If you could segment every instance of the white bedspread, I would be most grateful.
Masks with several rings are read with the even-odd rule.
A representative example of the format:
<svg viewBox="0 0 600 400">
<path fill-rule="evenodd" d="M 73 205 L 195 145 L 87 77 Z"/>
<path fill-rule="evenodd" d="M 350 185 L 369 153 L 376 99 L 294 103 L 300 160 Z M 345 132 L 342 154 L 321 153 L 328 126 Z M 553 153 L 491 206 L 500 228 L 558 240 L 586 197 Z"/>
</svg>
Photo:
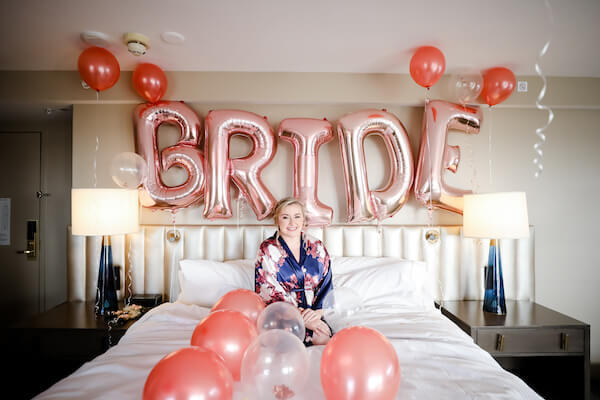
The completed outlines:
<svg viewBox="0 0 600 400">
<path fill-rule="evenodd" d="M 401 369 L 401 383 L 396 399 L 438 400 L 443 399 L 541 399 L 538 395 L 520 379 L 502 369 L 491 356 L 473 343 L 472 339 L 436 310 L 421 312 L 412 312 L 387 306 L 384 308 L 366 308 L 350 322 L 376 329 L 389 338 L 397 352 Z M 188 346 L 193 330 L 202 317 L 210 311 L 206 308 L 178 303 L 165 303 L 151 310 L 132 326 L 118 344 L 39 395 L 35 399 L 141 399 L 143 389 L 146 378 L 153 366 L 165 355 L 180 348 Z M 311 382 L 319 382 L 319 369 L 320 359 L 324 346 L 309 347 L 311 362 Z M 305 399 L 325 399 L 319 385 L 311 385 L 301 397 Z M 237 382 L 234 399 L 247 399 Z"/>
</svg>

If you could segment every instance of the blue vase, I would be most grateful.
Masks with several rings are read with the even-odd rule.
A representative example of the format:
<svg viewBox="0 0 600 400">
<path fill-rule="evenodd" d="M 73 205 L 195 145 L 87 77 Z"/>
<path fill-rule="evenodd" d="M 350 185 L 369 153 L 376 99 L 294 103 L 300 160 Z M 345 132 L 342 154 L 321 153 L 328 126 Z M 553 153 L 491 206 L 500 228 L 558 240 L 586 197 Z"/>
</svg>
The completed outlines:
<svg viewBox="0 0 600 400">
<path fill-rule="evenodd" d="M 118 300 L 116 292 L 115 279 L 112 256 L 112 250 L 109 237 L 103 237 L 98 277 L 96 299 L 96 313 L 99 315 L 106 315 L 118 310 Z"/>
<path fill-rule="evenodd" d="M 498 241 L 494 239 L 490 241 L 488 265 L 485 269 L 485 291 L 484 296 L 483 311 L 496 314 L 502 315 L 506 314 L 506 307 L 503 280 L 500 251 L 500 247 Z"/>
</svg>

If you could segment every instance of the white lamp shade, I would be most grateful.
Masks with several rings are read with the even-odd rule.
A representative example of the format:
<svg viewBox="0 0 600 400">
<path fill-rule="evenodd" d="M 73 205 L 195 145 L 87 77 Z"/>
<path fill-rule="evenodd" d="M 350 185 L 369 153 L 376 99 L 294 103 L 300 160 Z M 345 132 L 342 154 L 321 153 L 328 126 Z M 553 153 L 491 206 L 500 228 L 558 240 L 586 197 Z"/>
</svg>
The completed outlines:
<svg viewBox="0 0 600 400">
<path fill-rule="evenodd" d="M 96 235 L 113 235 L 137 232 L 139 227 L 138 190 L 120 189 L 109 189 L 87 188 L 85 189 L 72 189 L 72 234 L 89 236 Z"/>
<path fill-rule="evenodd" d="M 514 238 L 523 238 L 529 236 L 529 227 L 526 197 L 525 192 L 506 192 L 504 193 L 499 193 L 464 195 L 463 224 L 463 236 L 477 238 L 503 239 Z"/>
</svg>

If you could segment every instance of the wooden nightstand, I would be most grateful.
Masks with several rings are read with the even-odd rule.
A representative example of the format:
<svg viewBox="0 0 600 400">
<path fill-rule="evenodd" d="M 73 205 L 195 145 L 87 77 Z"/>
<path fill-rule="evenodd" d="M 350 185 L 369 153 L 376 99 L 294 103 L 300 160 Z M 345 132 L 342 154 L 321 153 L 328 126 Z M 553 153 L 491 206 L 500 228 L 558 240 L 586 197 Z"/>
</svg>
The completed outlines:
<svg viewBox="0 0 600 400">
<path fill-rule="evenodd" d="M 441 312 L 472 337 L 476 344 L 491 354 L 503 367 L 519 376 L 543 397 L 547 399 L 590 399 L 590 326 L 572 318 L 535 303 L 526 301 L 507 301 L 507 315 L 501 316 L 482 312 L 482 301 L 447 301 L 442 303 Z"/>
<path fill-rule="evenodd" d="M 95 316 L 94 302 L 67 302 L 29 319 L 16 323 L 9 328 L 9 376 L 9 382 L 19 382 L 19 398 L 30 398 L 74 371 L 86 362 L 105 352 L 111 346 L 117 343 L 134 321 L 129 321 L 122 325 L 110 326 L 103 316 Z"/>
</svg>

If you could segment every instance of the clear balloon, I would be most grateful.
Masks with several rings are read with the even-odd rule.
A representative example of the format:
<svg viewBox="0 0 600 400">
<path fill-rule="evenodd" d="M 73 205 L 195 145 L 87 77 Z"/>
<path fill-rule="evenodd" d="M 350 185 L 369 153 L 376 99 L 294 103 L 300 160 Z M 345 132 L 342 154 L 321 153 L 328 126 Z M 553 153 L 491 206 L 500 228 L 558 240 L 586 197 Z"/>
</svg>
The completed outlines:
<svg viewBox="0 0 600 400">
<path fill-rule="evenodd" d="M 198 347 L 186 347 L 170 353 L 158 362 L 149 373 L 144 386 L 142 398 L 146 400 L 189 399 L 195 398 L 210 400 L 230 400 L 233 396 L 233 377 L 218 355 L 209 350 Z"/>
<path fill-rule="evenodd" d="M 261 297 L 254 292 L 247 289 L 237 289 L 228 292 L 221 297 L 214 305 L 210 311 L 225 310 L 230 310 L 239 311 L 249 318 L 252 323 L 255 325 L 260 314 L 265 308 L 265 304 Z"/>
<path fill-rule="evenodd" d="M 429 209 L 439 208 L 462 214 L 463 206 L 462 195 L 471 193 L 471 190 L 464 190 L 452 187 L 445 183 L 443 174 L 447 170 L 456 173 L 460 159 L 460 148 L 456 146 L 449 146 L 447 143 L 448 129 L 463 131 L 467 134 L 475 134 L 479 133 L 482 114 L 479 107 L 467 107 L 440 100 L 434 100 L 427 103 L 425 107 L 424 120 L 422 126 L 422 135 L 414 188 L 415 198 Z"/>
<path fill-rule="evenodd" d="M 200 120 L 194 111 L 182 102 L 163 101 L 155 104 L 139 104 L 134 111 L 134 117 L 136 140 L 136 151 L 146 160 L 148 176 L 144 185 L 148 195 L 155 204 L 151 208 L 162 209 L 175 209 L 189 206 L 202 200 L 204 188 L 204 156 L 198 148 L 200 137 Z M 162 123 L 172 124 L 178 127 L 180 131 L 180 137 L 177 143 L 162 150 L 158 149 L 158 130 Z M 172 167 L 184 168 L 187 173 L 187 179 L 183 184 L 175 186 L 166 186 L 161 179 L 161 174 Z"/>
<path fill-rule="evenodd" d="M 512 93 L 516 85 L 516 79 L 513 72 L 509 69 L 504 67 L 495 67 L 485 71 L 483 75 L 483 87 L 481 95 L 487 105 L 492 106 L 500 103 L 507 99 Z"/>
<path fill-rule="evenodd" d="M 472 73 L 464 73 L 453 75 L 449 81 L 451 97 L 460 104 L 465 105 L 471 103 L 477 99 L 481 92 L 483 87 L 483 76 L 478 72 L 474 72 Z"/>
<path fill-rule="evenodd" d="M 406 130 L 400 121 L 393 114 L 383 111 L 370 109 L 354 112 L 343 116 L 338 122 L 337 130 L 340 142 L 340 149 L 343 163 L 348 213 L 347 222 L 353 223 L 369 221 L 375 218 L 380 221 L 392 216 L 400 210 L 407 201 L 414 176 L 414 169 L 412 153 Z M 381 135 L 386 148 L 391 168 L 388 181 L 382 189 L 376 190 L 371 190 L 368 185 L 366 163 L 363 144 L 366 136 L 371 134 Z"/>
<path fill-rule="evenodd" d="M 241 379 L 244 391 L 257 399 L 264 400 L 282 400 L 294 398 L 298 398 L 298 394 L 304 390 L 309 374 L 309 358 L 304 344 L 295 335 L 283 330 L 275 329 L 261 333 L 248 348 L 242 362 Z M 318 384 L 317 381 L 310 384 Z"/>
<path fill-rule="evenodd" d="M 277 141 L 274 133 L 266 118 L 250 112 L 238 110 L 211 110 L 206 117 L 205 138 L 205 152 L 208 171 L 206 182 L 206 195 L 204 213 L 206 219 L 231 218 L 230 182 L 232 181 L 247 200 L 259 221 L 265 218 L 273 212 L 276 202 L 273 196 L 262 181 L 261 176 L 263 170 L 272 160 L 276 151 Z M 252 142 L 253 146 L 249 154 L 243 158 L 229 159 L 229 146 L 230 138 L 235 135 L 241 135 L 247 137 Z"/>
<path fill-rule="evenodd" d="M 443 74 L 445 69 L 445 58 L 442 52 L 438 48 L 431 46 L 422 46 L 417 49 L 411 58 L 409 70 L 411 76 L 416 83 L 424 87 L 429 88 L 437 83 Z"/>
<path fill-rule="evenodd" d="M 111 175 L 114 182 L 119 186 L 123 188 L 134 189 L 139 187 L 144 181 L 147 175 L 147 165 L 145 160 L 141 156 L 136 153 L 130 152 L 123 152 L 114 156 L 111 163 Z"/>
<path fill-rule="evenodd" d="M 362 307 L 362 300 L 359 294 L 353 289 L 345 287 L 337 287 L 330 291 L 324 299 L 323 306 L 324 318 L 334 331 L 338 331 L 351 325 L 349 318 L 359 313 Z"/>
<path fill-rule="evenodd" d="M 391 343 L 380 333 L 373 329 L 360 326 L 354 326 L 343 330 L 335 334 L 326 346 L 322 356 L 320 373 L 322 386 L 327 399 L 354 399 L 387 400 L 395 399 L 400 383 L 400 367 L 397 355 Z"/>
<path fill-rule="evenodd" d="M 259 334 L 269 330 L 278 329 L 287 331 L 296 336 L 299 340 L 304 341 L 306 331 L 302 316 L 299 310 L 294 306 L 286 302 L 281 301 L 269 304 L 262 312 L 259 316 L 257 322 Z"/>
<path fill-rule="evenodd" d="M 256 327 L 245 315 L 240 312 L 231 310 L 219 310 L 211 313 L 202 320 L 196 327 L 192 335 L 191 342 L 191 346 L 199 346 L 213 351 L 220 356 L 231 373 L 235 381 L 239 381 L 242 359 L 247 348 L 250 344 L 258 335 Z"/>
<path fill-rule="evenodd" d="M 107 89 L 115 85 L 119 78 L 120 74 L 120 66 L 115 56 L 107 50 L 101 47 L 94 46 L 86 49 L 81 53 L 78 59 L 78 69 L 81 77 L 86 83 L 90 87 L 99 92 Z"/>
<path fill-rule="evenodd" d="M 319 201 L 317 192 L 318 180 L 318 152 L 321 145 L 333 140 L 333 131 L 331 123 L 325 120 L 302 118 L 285 119 L 280 123 L 278 135 L 282 140 L 290 142 L 294 147 L 294 197 L 303 202 L 306 210 L 306 226 L 322 226 L 331 224 L 333 214 L 332 209 Z"/>
</svg>

